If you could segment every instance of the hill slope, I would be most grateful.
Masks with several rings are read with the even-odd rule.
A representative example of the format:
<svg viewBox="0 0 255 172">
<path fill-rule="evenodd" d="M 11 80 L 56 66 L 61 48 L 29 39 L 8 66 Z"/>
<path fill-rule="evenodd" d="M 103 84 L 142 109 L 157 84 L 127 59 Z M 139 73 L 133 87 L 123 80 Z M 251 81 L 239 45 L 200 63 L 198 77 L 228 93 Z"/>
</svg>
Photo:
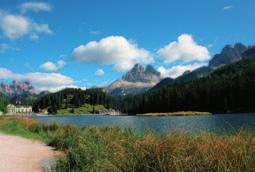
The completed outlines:
<svg viewBox="0 0 255 172">
<path fill-rule="evenodd" d="M 152 90 L 145 94 L 134 96 L 122 102 L 126 102 L 120 106 L 128 110 L 128 112 L 133 114 L 136 113 L 159 112 L 188 111 L 207 111 L 215 113 L 238 112 L 255 112 L 255 103 L 253 100 L 255 96 L 255 54 L 250 59 L 244 60 L 221 67 L 212 72 L 206 77 L 184 83 L 177 83 L 154 90 Z"/>
<path fill-rule="evenodd" d="M 236 43 L 235 45 L 231 46 L 232 45 L 227 45 L 222 49 L 220 53 L 215 55 L 209 62 L 209 65 L 207 66 L 202 67 L 195 70 L 186 74 L 186 72 L 182 75 L 175 79 L 167 78 L 164 79 L 151 89 L 154 89 L 152 90 L 158 89 L 165 86 L 170 85 L 177 83 L 180 83 L 195 80 L 206 76 L 211 72 L 216 69 L 222 66 L 235 62 L 239 61 L 243 59 L 251 58 L 254 53 L 255 49 L 255 47 L 248 47 L 240 43 Z"/>
</svg>

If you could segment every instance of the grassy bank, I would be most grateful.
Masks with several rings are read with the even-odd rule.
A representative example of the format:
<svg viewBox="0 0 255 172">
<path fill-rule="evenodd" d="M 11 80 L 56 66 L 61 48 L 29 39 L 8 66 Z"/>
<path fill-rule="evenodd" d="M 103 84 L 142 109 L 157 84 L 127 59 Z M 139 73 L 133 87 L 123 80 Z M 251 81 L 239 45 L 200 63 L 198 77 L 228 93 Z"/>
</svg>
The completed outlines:
<svg viewBox="0 0 255 172">
<path fill-rule="evenodd" d="M 28 119 L 0 118 L 0 130 L 6 132 L 24 136 L 23 132 L 30 137 L 34 138 L 36 136 L 40 139 L 47 140 L 47 143 L 66 153 L 66 156 L 58 162 L 56 171 L 71 171 L 75 172 L 90 171 L 121 171 L 125 172 L 134 171 L 138 172 L 145 171 L 162 171 L 162 172 L 177 171 L 254 171 L 255 155 L 255 142 L 252 135 L 241 132 L 234 135 L 230 135 L 218 136 L 210 134 L 186 135 L 182 133 L 172 133 L 162 136 L 155 136 L 150 133 L 137 135 L 133 130 L 126 129 L 126 130 L 114 127 L 99 128 L 93 127 L 78 128 L 73 126 L 66 126 L 53 124 L 51 125 L 41 125 L 32 120 Z M 15 128 L 23 131 L 16 132 Z M 7 125 L 15 129 L 8 129 Z"/>
<path fill-rule="evenodd" d="M 178 112 L 173 112 L 157 113 L 152 113 L 138 114 L 138 116 L 191 116 L 206 115 L 211 115 L 211 113 L 209 112 L 205 112 L 189 111 L 180 111 Z"/>
<path fill-rule="evenodd" d="M 86 114 L 90 114 L 95 113 L 102 110 L 106 110 L 106 108 L 102 105 L 96 105 L 84 104 L 83 106 L 76 108 L 71 108 L 61 109 L 57 110 L 57 114 L 62 115 L 68 115 L 73 114 L 77 115 Z"/>
</svg>

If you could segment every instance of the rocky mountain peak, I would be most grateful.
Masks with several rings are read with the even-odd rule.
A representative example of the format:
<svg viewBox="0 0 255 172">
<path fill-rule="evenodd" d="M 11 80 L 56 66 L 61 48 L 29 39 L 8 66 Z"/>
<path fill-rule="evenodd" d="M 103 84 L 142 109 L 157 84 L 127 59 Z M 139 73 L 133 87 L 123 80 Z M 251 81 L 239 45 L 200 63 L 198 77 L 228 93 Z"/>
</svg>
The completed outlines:
<svg viewBox="0 0 255 172">
<path fill-rule="evenodd" d="M 155 70 L 151 65 L 149 65 L 145 68 L 141 65 L 140 64 L 136 64 L 131 70 L 126 73 L 127 74 L 123 76 L 122 79 L 129 82 L 142 82 L 147 83 L 158 82 L 160 79 L 160 73 Z"/>
<path fill-rule="evenodd" d="M 135 64 L 133 68 L 124 75 L 121 80 L 116 80 L 113 82 L 105 89 L 109 94 L 114 95 L 121 95 L 136 94 L 144 92 L 155 85 L 156 84 L 160 81 L 160 73 L 153 68 L 153 66 L 149 65 L 145 67 L 140 64 Z"/>
<path fill-rule="evenodd" d="M 10 84 L 1 83 L 0 88 L 0 92 L 4 93 L 5 95 L 10 96 L 26 94 L 35 94 L 36 92 L 35 88 L 28 82 L 27 81 L 23 82 L 15 81 L 15 80 Z"/>
<path fill-rule="evenodd" d="M 145 71 L 147 74 L 156 75 L 156 76 L 160 76 L 160 73 L 151 65 L 147 65 Z"/>
<path fill-rule="evenodd" d="M 221 65 L 228 64 L 233 62 L 238 61 L 242 59 L 242 53 L 244 53 L 248 48 L 248 47 L 240 43 L 236 43 L 234 46 L 228 45 L 225 46 L 220 53 L 215 55 L 209 63 L 209 66 L 212 67 L 217 67 Z"/>
</svg>

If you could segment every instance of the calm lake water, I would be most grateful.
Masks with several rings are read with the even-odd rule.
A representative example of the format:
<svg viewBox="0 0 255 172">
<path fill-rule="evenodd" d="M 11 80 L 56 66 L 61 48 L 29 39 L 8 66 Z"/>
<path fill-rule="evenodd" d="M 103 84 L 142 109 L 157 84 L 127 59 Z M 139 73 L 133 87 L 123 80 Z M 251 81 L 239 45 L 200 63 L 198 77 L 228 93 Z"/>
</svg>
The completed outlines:
<svg viewBox="0 0 255 172">
<path fill-rule="evenodd" d="M 251 114 L 221 114 L 206 116 L 187 116 L 165 117 L 149 117 L 127 116 L 101 116 L 97 115 L 75 116 L 48 116 L 44 117 L 38 116 L 33 116 L 32 118 L 42 123 L 46 124 L 53 123 L 72 124 L 76 125 L 80 127 L 87 126 L 96 126 L 100 127 L 107 126 L 118 126 L 124 128 L 132 128 L 138 131 L 144 132 L 148 130 L 152 131 L 156 133 L 163 133 L 171 131 L 176 131 L 189 132 L 193 133 L 200 132 L 227 133 L 230 133 L 238 131 L 241 129 L 255 131 L 255 113 Z"/>
</svg>

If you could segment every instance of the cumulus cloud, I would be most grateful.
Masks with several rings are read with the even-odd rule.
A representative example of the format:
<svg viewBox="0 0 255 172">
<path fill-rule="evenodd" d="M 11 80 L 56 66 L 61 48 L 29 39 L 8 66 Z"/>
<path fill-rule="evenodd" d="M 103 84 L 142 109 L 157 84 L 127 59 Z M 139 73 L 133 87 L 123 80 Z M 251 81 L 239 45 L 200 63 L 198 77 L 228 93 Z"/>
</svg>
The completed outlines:
<svg viewBox="0 0 255 172">
<path fill-rule="evenodd" d="M 209 52 L 206 47 L 199 45 L 193 39 L 191 35 L 187 34 L 182 34 L 182 35 L 178 37 L 178 40 L 170 43 L 164 47 L 158 50 L 157 53 L 163 60 L 166 63 L 172 63 L 178 61 L 186 62 L 195 61 L 200 61 L 200 62 L 209 60 L 210 58 Z"/>
<path fill-rule="evenodd" d="M 227 5 L 229 6 L 225 6 L 224 5 L 223 10 L 229 10 L 233 8 L 233 6 L 231 5 Z"/>
<path fill-rule="evenodd" d="M 54 63 L 49 61 L 44 63 L 41 65 L 40 66 L 41 69 L 48 71 L 56 71 L 64 67 L 66 63 L 64 62 L 66 61 L 60 60 L 58 62 Z"/>
<path fill-rule="evenodd" d="M 15 73 L 5 68 L 0 68 L 0 79 L 6 79 L 22 81 L 28 81 L 38 89 L 41 91 L 44 90 L 54 91 L 61 88 L 71 86 L 73 85 L 74 81 L 73 79 L 67 76 L 57 73 L 37 73 L 39 72 L 33 73 L 29 73 L 23 74 Z"/>
<path fill-rule="evenodd" d="M 0 16 L 0 27 L 4 35 L 5 36 L 12 40 L 14 40 L 22 37 L 26 35 L 28 35 L 31 39 L 35 40 L 34 39 L 38 38 L 38 34 L 42 33 L 47 34 L 51 34 L 53 33 L 49 27 L 48 24 L 42 24 L 34 22 L 26 17 L 21 15 L 14 15 L 5 13 L 1 13 Z"/>
<path fill-rule="evenodd" d="M 138 45 L 133 42 L 128 40 L 125 38 L 121 36 L 110 36 L 105 38 L 104 38 L 97 42 L 98 41 L 91 41 L 84 45 L 82 45 L 74 49 L 72 53 L 72 58 L 76 61 L 86 63 L 92 63 L 101 64 L 114 65 L 115 69 L 119 71 L 125 71 L 131 69 L 136 63 L 147 64 L 153 62 L 153 59 L 149 52 L 144 49 L 138 47 Z"/>
<path fill-rule="evenodd" d="M 96 76 L 102 76 L 106 73 L 101 69 L 98 69 L 95 73 Z"/>
<path fill-rule="evenodd" d="M 25 13 L 29 11 L 37 12 L 42 11 L 50 11 L 52 10 L 52 6 L 50 4 L 43 2 L 26 2 L 20 5 L 20 11 L 23 13 Z"/>
<path fill-rule="evenodd" d="M 161 73 L 161 77 L 164 78 L 168 77 L 172 78 L 176 78 L 181 75 L 186 71 L 192 71 L 198 68 L 207 65 L 204 63 L 194 63 L 196 64 L 180 65 L 174 66 L 168 69 L 162 66 L 160 66 L 157 70 Z"/>
</svg>

